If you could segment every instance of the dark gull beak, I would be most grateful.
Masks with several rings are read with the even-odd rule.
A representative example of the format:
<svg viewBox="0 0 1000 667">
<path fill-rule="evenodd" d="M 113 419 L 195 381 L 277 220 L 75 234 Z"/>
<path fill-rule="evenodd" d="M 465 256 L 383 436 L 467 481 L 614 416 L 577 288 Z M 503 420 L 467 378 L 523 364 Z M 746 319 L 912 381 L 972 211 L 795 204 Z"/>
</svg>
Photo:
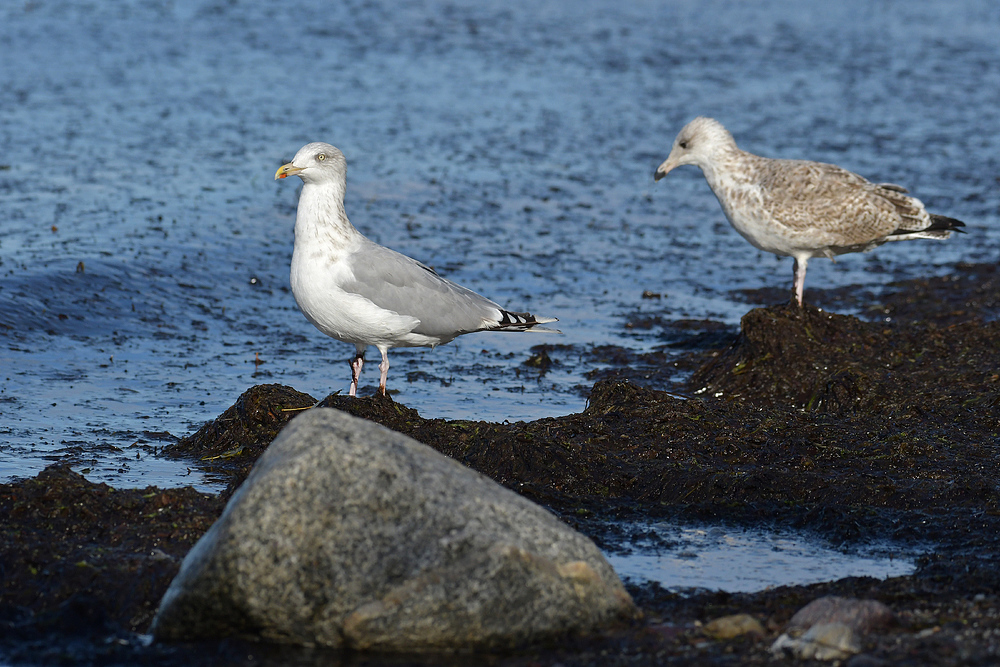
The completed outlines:
<svg viewBox="0 0 1000 667">
<path fill-rule="evenodd" d="M 654 181 L 658 181 L 665 176 L 676 167 L 678 166 L 678 162 L 672 153 L 657 169 L 654 174 Z"/>
</svg>

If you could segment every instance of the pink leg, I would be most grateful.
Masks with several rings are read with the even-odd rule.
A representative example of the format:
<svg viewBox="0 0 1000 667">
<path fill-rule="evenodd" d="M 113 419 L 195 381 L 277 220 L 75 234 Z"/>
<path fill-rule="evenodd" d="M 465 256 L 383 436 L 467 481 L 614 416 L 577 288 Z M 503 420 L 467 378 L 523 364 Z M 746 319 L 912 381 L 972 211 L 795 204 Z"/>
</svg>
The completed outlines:
<svg viewBox="0 0 1000 667">
<path fill-rule="evenodd" d="M 803 299 L 804 283 L 806 272 L 808 258 L 804 258 L 800 261 L 798 258 L 795 258 L 793 267 L 794 281 L 795 297 L 800 308 L 803 304 Z"/>
<path fill-rule="evenodd" d="M 350 386 L 349 395 L 353 397 L 356 396 L 358 386 L 361 372 L 364 364 L 364 355 L 365 349 L 362 347 L 357 350 L 356 355 L 350 363 L 350 365 L 352 372 L 352 381 Z"/>
<path fill-rule="evenodd" d="M 381 373 L 380 380 L 379 391 L 384 397 L 386 394 L 387 375 L 389 367 L 388 356 L 387 357 L 388 348 L 379 348 L 382 356 L 382 360 L 379 367 Z"/>
</svg>

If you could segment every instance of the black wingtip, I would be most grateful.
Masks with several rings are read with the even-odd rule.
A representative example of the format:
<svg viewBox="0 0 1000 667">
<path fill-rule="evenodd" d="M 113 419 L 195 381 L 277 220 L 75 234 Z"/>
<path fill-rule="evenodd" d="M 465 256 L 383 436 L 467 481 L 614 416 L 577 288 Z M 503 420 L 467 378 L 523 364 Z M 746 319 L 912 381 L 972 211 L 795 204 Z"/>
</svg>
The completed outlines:
<svg viewBox="0 0 1000 667">
<path fill-rule="evenodd" d="M 508 311 L 500 309 L 501 317 L 498 323 L 499 328 L 511 330 L 529 330 L 541 324 L 557 321 L 555 318 L 538 318 L 530 313 Z"/>
<path fill-rule="evenodd" d="M 931 226 L 925 229 L 926 231 L 939 230 L 953 230 L 960 233 L 966 233 L 960 228 L 966 226 L 965 223 L 959 220 L 945 216 L 930 214 Z"/>
<path fill-rule="evenodd" d="M 501 316 L 499 323 L 500 327 L 505 327 L 528 328 L 537 324 L 535 317 L 529 313 L 522 313 L 500 310 Z"/>
</svg>

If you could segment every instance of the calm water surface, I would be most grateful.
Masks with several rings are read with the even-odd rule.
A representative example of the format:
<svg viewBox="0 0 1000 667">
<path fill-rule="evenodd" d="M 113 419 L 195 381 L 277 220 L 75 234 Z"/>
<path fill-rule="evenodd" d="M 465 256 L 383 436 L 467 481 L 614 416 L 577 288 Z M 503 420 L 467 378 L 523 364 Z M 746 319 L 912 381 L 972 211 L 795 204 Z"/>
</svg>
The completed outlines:
<svg viewBox="0 0 1000 667">
<path fill-rule="evenodd" d="M 394 351 L 390 382 L 400 401 L 429 417 L 525 420 L 580 411 L 598 365 L 584 352 L 607 343 L 643 352 L 663 345 L 671 329 L 625 330 L 624 323 L 637 313 L 659 314 L 667 321 L 709 318 L 735 327 L 748 307 L 738 290 L 791 286 L 791 262 L 755 251 L 730 228 L 698 170 L 688 167 L 655 185 L 651 177 L 681 126 L 696 115 L 712 115 L 728 125 L 743 148 L 766 155 L 834 161 L 876 180 L 904 183 L 935 211 L 967 221 L 970 233 L 943 243 L 908 243 L 810 265 L 807 288 L 883 284 L 899 278 L 946 273 L 956 261 L 997 261 L 1000 250 L 1000 3 L 840 1 L 834 8 L 802 3 L 537 1 L 496 4 L 471 1 L 240 3 L 208 0 L 80 2 L 7 2 L 0 11 L 0 384 L 0 480 L 32 475 L 53 460 L 69 460 L 92 479 L 123 486 L 214 485 L 182 464 L 157 459 L 156 448 L 216 417 L 252 384 L 278 382 L 320 397 L 348 386 L 350 346 L 324 337 L 297 312 L 287 281 L 297 187 L 272 181 L 274 170 L 307 141 L 329 141 L 349 158 L 348 215 L 364 233 L 511 307 L 559 317 L 564 336 L 476 334 L 437 349 Z M 520 366 L 539 342 L 573 346 L 544 377 Z M 370 365 L 363 393 L 378 379 Z"/>
<path fill-rule="evenodd" d="M 754 592 L 785 585 L 805 585 L 851 577 L 869 577 L 881 579 L 912 574 L 915 569 L 913 548 L 905 554 L 894 553 L 888 544 L 873 544 L 847 550 L 838 550 L 820 539 L 796 532 L 758 528 L 732 528 L 720 526 L 681 526 L 661 523 L 635 526 L 642 536 L 609 550 L 608 559 L 620 577 L 638 584 L 653 581 L 665 588 L 682 594 L 710 590 L 733 592 Z"/>
</svg>

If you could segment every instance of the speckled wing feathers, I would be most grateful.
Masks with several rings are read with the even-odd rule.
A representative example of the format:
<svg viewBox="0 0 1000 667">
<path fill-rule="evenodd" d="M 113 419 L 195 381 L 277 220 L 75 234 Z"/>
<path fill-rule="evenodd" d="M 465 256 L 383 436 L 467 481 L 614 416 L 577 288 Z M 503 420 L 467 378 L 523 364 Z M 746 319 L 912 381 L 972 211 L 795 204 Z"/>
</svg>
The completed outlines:
<svg viewBox="0 0 1000 667">
<path fill-rule="evenodd" d="M 930 220 L 919 201 L 897 191 L 875 185 L 858 175 L 833 165 L 807 161 L 766 159 L 754 156 L 753 167 L 758 175 L 763 207 L 774 220 L 792 232 L 822 231 L 831 236 L 833 246 L 844 247 L 864 246 L 889 235 L 905 224 L 917 228 L 929 226 Z"/>
<path fill-rule="evenodd" d="M 931 217 L 926 211 L 922 203 L 918 199 L 905 195 L 905 190 L 901 191 L 894 188 L 886 188 L 882 186 L 876 186 L 877 195 L 892 203 L 900 219 L 900 223 L 896 231 L 900 230 L 911 231 L 917 231 L 926 229 L 932 225 Z"/>
</svg>

